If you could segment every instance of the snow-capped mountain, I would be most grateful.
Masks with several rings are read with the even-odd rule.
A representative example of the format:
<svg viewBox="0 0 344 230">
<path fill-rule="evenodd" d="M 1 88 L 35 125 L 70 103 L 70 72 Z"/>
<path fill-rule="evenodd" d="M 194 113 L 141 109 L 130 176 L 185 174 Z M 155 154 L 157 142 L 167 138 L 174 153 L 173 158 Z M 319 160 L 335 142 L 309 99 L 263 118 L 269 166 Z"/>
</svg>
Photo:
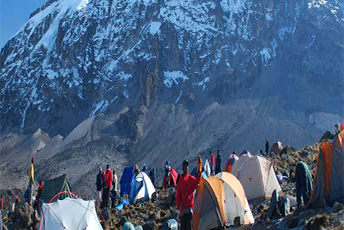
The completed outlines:
<svg viewBox="0 0 344 230">
<path fill-rule="evenodd" d="M 61 0 L 49 0 L 46 4 L 32 14 L 28 21 L 6 45 L 0 52 L 0 130 L 18 130 L 32 132 L 39 127 L 51 134 L 67 134 L 83 120 L 99 113 L 119 112 L 124 106 L 138 107 L 143 104 L 148 107 L 153 103 L 183 104 L 190 109 L 201 109 L 214 102 L 225 104 L 239 98 L 277 96 L 285 99 L 283 106 L 297 112 L 305 112 L 309 115 L 316 112 L 341 114 L 343 102 L 343 27 L 344 23 L 343 2 L 336 0 L 293 0 L 289 1 L 271 0 L 254 1 L 249 0 Z M 313 121 L 319 116 L 313 114 Z"/>
</svg>

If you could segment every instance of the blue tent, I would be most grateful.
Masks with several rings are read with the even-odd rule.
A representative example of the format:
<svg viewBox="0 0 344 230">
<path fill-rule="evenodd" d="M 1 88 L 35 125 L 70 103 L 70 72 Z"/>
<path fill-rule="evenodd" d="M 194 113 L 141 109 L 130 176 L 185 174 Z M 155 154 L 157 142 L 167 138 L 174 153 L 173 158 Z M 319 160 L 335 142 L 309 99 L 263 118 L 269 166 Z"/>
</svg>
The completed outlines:
<svg viewBox="0 0 344 230">
<path fill-rule="evenodd" d="M 128 167 L 124 168 L 124 169 L 120 182 L 120 195 L 123 196 L 125 194 L 130 194 L 131 182 L 134 175 L 133 171 L 134 167 L 135 166 L 130 166 L 132 167 Z"/>
</svg>

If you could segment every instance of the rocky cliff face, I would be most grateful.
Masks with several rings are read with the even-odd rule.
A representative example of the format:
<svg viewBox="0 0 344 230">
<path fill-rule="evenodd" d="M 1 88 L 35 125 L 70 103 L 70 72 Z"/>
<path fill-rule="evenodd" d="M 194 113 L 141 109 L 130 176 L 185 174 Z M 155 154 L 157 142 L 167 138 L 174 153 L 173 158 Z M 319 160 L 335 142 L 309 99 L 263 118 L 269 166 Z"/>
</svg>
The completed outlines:
<svg viewBox="0 0 344 230">
<path fill-rule="evenodd" d="M 215 101 L 224 104 L 236 98 L 244 98 L 248 95 L 259 96 L 282 94 L 291 99 L 286 101 L 297 109 L 305 105 L 307 112 L 339 112 L 343 97 L 343 75 L 343 4 L 338 1 L 286 1 L 266 0 L 261 1 L 241 0 L 203 1 L 123 0 L 51 0 L 32 14 L 29 20 L 5 46 L 1 51 L 0 62 L 0 131 L 17 130 L 32 132 L 39 127 L 51 134 L 67 134 L 83 120 L 99 113 L 117 112 L 125 106 L 138 107 L 143 104 L 148 107 L 153 103 L 185 104 L 189 108 L 201 108 Z M 313 96 L 315 92 L 321 103 L 314 103 Z"/>
</svg>

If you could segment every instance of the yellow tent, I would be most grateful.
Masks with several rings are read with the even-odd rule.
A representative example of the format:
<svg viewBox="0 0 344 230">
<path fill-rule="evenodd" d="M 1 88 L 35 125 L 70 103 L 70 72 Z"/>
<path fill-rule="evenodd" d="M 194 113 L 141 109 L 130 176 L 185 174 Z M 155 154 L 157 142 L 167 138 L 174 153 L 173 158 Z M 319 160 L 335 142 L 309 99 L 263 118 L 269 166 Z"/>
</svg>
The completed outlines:
<svg viewBox="0 0 344 230">
<path fill-rule="evenodd" d="M 201 180 L 195 201 L 193 221 L 193 229 L 210 229 L 214 228 L 234 225 L 237 221 L 238 224 L 254 224 L 254 219 L 247 201 L 243 187 L 236 177 L 231 174 L 226 172 L 222 172 L 214 176 Z"/>
</svg>

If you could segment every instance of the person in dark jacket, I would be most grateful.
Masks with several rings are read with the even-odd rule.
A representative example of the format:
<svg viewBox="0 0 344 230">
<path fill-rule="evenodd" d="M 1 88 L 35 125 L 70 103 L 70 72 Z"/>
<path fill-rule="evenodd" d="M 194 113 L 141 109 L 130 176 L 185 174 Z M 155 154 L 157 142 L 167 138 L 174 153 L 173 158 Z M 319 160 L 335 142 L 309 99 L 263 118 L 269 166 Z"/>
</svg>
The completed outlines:
<svg viewBox="0 0 344 230">
<path fill-rule="evenodd" d="M 102 190 L 104 186 L 104 184 L 105 184 L 103 180 L 104 180 L 104 175 L 102 167 L 99 167 L 99 171 L 96 178 L 96 188 L 99 201 L 100 202 L 101 202 L 102 194 Z"/>
<path fill-rule="evenodd" d="M 269 143 L 267 138 L 266 136 L 265 147 L 265 152 L 268 157 L 269 151 Z"/>
<path fill-rule="evenodd" d="M 302 206 L 302 200 L 306 206 L 308 202 L 309 201 L 312 190 L 312 177 L 307 165 L 304 162 L 300 161 L 297 165 L 295 171 L 296 194 L 297 202 L 297 207 L 299 208 Z M 301 196 L 303 198 L 302 199 L 301 201 Z"/>
<path fill-rule="evenodd" d="M 221 159 L 220 155 L 219 150 L 217 150 L 216 163 L 215 170 L 215 174 L 219 174 L 217 173 L 221 172 Z"/>
<path fill-rule="evenodd" d="M 188 171 L 189 162 L 186 160 L 184 160 L 182 165 L 183 173 L 181 177 L 179 179 L 177 187 L 176 200 L 177 207 L 180 211 L 180 218 L 181 230 L 188 230 L 192 229 L 192 219 L 194 204 L 194 192 L 198 187 L 200 182 L 201 176 L 201 174 L 198 175 L 197 178 L 194 177 L 189 174 Z"/>
<path fill-rule="evenodd" d="M 108 163 L 107 168 L 105 175 L 105 188 L 103 192 L 102 201 L 102 208 L 108 208 L 108 206 L 110 195 L 111 185 L 112 187 L 113 175 L 111 169 L 110 170 L 109 165 Z"/>
<path fill-rule="evenodd" d="M 144 164 L 142 169 L 143 170 L 141 171 L 146 173 L 147 169 L 147 168 L 146 164 Z"/>
<path fill-rule="evenodd" d="M 155 186 L 155 168 L 151 168 L 149 172 L 149 176 L 152 182 L 153 186 Z"/>
</svg>

